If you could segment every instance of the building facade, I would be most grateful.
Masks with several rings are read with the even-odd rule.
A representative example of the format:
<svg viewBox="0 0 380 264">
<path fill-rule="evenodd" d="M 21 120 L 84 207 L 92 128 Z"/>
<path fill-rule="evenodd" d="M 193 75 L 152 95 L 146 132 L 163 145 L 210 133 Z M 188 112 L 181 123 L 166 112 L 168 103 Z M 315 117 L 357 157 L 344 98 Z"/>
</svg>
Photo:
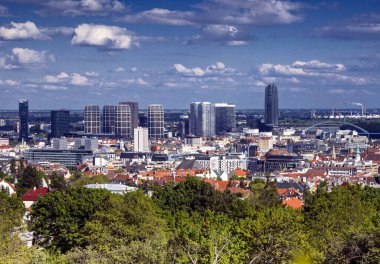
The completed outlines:
<svg viewBox="0 0 380 264">
<path fill-rule="evenodd" d="M 278 90 L 276 85 L 274 84 L 270 84 L 272 85 L 268 85 L 265 89 L 265 122 L 266 126 L 275 127 L 273 126 L 278 126 L 279 113 L 278 96 Z"/>
<path fill-rule="evenodd" d="M 236 122 L 235 105 L 231 104 L 223 103 L 216 103 L 215 106 L 215 131 L 217 135 L 221 135 L 225 133 L 233 131 L 234 130 L 236 126 Z"/>
<path fill-rule="evenodd" d="M 29 117 L 28 119 L 29 113 L 28 100 L 20 99 L 19 102 L 19 140 L 22 141 L 22 140 L 27 141 L 29 136 Z"/>
<path fill-rule="evenodd" d="M 149 133 L 148 128 L 139 127 L 134 129 L 134 151 L 137 152 L 149 152 Z"/>
<path fill-rule="evenodd" d="M 192 131 L 195 136 L 206 137 L 210 137 L 215 136 L 215 108 L 214 104 L 207 102 L 197 102 L 191 104 L 190 108 L 191 114 L 191 123 Z"/>
<path fill-rule="evenodd" d="M 138 102 L 120 102 L 119 104 L 123 105 L 127 105 L 130 107 L 131 117 L 131 130 L 133 136 L 134 130 L 134 129 L 138 127 L 139 125 L 139 109 Z"/>
<path fill-rule="evenodd" d="M 106 134 L 114 134 L 115 132 L 115 110 L 116 106 L 110 105 L 107 105 L 103 106 L 102 125 L 102 132 Z"/>
<path fill-rule="evenodd" d="M 156 104 L 150 104 L 148 108 L 148 120 L 149 138 L 164 138 L 164 110 L 162 105 Z"/>
<path fill-rule="evenodd" d="M 89 105 L 85 107 L 84 120 L 84 130 L 86 134 L 100 134 L 101 132 L 101 122 L 99 106 L 95 105 Z"/>
<path fill-rule="evenodd" d="M 51 111 L 51 137 L 54 138 L 59 138 L 70 132 L 70 112 L 67 110 L 54 110 L 56 111 Z"/>
<path fill-rule="evenodd" d="M 130 138 L 132 134 L 131 129 L 131 113 L 129 105 L 117 105 L 115 109 L 115 134 L 117 137 L 124 138 Z"/>
</svg>

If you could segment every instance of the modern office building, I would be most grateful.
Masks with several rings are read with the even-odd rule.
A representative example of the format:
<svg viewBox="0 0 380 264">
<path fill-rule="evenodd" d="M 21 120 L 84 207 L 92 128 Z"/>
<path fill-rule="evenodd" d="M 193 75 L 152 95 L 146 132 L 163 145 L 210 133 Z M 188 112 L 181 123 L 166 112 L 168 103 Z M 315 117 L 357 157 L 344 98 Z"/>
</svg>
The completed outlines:
<svg viewBox="0 0 380 264">
<path fill-rule="evenodd" d="M 277 87 L 274 83 L 270 85 L 268 85 L 265 89 L 265 125 L 271 127 L 278 126 L 279 111 L 278 98 L 278 91 Z"/>
<path fill-rule="evenodd" d="M 110 105 L 106 105 L 104 106 L 103 106 L 102 125 L 103 130 L 102 128 L 103 133 L 108 134 L 114 134 L 115 132 L 115 112 L 116 106 Z"/>
<path fill-rule="evenodd" d="M 150 104 L 148 108 L 148 120 L 149 138 L 164 138 L 164 110 L 162 105 L 158 104 Z"/>
<path fill-rule="evenodd" d="M 93 156 L 92 151 L 80 150 L 65 150 L 43 149 L 29 149 L 24 152 L 24 159 L 30 162 L 46 162 L 59 163 L 65 166 L 70 167 L 75 167 L 79 164 L 82 163 L 83 159 Z"/>
<path fill-rule="evenodd" d="M 216 133 L 217 135 L 221 135 L 225 133 L 230 132 L 236 127 L 236 122 L 235 105 L 231 104 L 223 103 L 216 103 L 215 106 L 215 127 Z"/>
<path fill-rule="evenodd" d="M 84 120 L 84 129 L 86 134 L 100 134 L 101 132 L 101 122 L 99 106 L 95 105 L 89 105 L 85 107 Z"/>
<path fill-rule="evenodd" d="M 29 132 L 29 122 L 28 118 L 29 114 L 28 100 L 20 99 L 19 102 L 19 140 L 22 141 L 22 140 L 26 141 L 28 140 Z"/>
<path fill-rule="evenodd" d="M 177 129 L 178 133 L 177 135 L 183 138 L 188 135 L 189 135 L 189 125 L 190 119 L 188 115 L 185 114 L 180 116 L 180 121 L 179 121 Z"/>
<path fill-rule="evenodd" d="M 70 112 L 67 110 L 53 110 L 55 111 L 51 111 L 51 137 L 54 138 L 59 138 L 70 132 Z"/>
<path fill-rule="evenodd" d="M 124 138 L 130 138 L 132 134 L 131 129 L 131 113 L 129 105 L 117 105 L 115 108 L 115 134 L 117 137 Z"/>
<path fill-rule="evenodd" d="M 139 127 L 134 129 L 134 151 L 137 152 L 149 152 L 149 137 L 148 132 L 149 134 L 148 128 Z"/>
<path fill-rule="evenodd" d="M 51 142 L 52 149 L 59 150 L 64 150 L 68 149 L 68 142 L 66 138 L 53 138 L 52 137 Z"/>
<path fill-rule="evenodd" d="M 197 102 L 190 105 L 191 118 L 190 123 L 191 134 L 202 137 L 210 137 L 215 136 L 215 108 L 214 104 L 207 102 L 203 102 L 201 103 Z"/>
<path fill-rule="evenodd" d="M 190 104 L 190 112 L 189 129 L 189 134 L 193 135 L 197 135 L 197 131 L 198 131 L 197 127 L 198 113 L 198 105 L 202 103 L 199 102 L 194 102 Z"/>
<path fill-rule="evenodd" d="M 129 105 L 131 114 L 131 128 L 132 134 L 134 133 L 134 129 L 138 127 L 139 125 L 139 111 L 138 102 L 121 102 L 118 104 L 125 105 Z"/>
</svg>

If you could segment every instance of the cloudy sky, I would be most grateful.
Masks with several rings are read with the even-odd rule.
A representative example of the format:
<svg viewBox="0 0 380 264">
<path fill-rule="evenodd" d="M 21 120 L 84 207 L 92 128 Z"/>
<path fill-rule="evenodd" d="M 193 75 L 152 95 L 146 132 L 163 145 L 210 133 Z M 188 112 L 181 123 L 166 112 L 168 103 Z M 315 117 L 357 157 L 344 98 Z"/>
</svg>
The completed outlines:
<svg viewBox="0 0 380 264">
<path fill-rule="evenodd" d="M 345 107 L 344 101 L 361 102 L 368 107 L 380 107 L 380 2 L 376 0 L 339 0 L 335 1 L 301 0 L 278 1 L 274 0 L 133 0 L 0 0 L 0 109 L 16 109 L 18 98 L 29 99 L 31 109 L 56 109 L 60 108 L 81 109 L 87 104 L 112 104 L 129 100 L 138 101 L 142 109 L 151 103 L 163 103 L 165 108 L 187 108 L 191 101 L 229 102 L 236 104 L 238 108 L 263 108 L 264 86 L 275 81 L 279 88 L 280 108 L 306 108 Z"/>
</svg>

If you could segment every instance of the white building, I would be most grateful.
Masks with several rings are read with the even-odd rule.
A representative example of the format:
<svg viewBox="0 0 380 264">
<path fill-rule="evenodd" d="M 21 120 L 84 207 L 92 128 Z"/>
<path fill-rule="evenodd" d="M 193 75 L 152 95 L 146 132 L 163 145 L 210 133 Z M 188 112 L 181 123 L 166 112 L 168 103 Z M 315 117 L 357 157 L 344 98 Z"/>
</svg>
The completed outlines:
<svg viewBox="0 0 380 264">
<path fill-rule="evenodd" d="M 146 128 L 138 127 L 134 129 L 134 151 L 137 152 L 149 152 L 149 141 L 148 136 L 149 136 L 148 132 L 148 128 Z"/>
</svg>

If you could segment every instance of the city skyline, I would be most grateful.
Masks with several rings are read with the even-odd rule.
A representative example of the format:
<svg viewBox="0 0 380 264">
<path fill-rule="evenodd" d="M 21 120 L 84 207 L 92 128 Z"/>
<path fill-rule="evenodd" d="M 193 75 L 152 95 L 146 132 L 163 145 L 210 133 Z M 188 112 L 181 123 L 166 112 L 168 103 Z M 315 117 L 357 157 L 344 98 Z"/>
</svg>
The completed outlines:
<svg viewBox="0 0 380 264">
<path fill-rule="evenodd" d="M 264 87 L 273 82 L 277 83 L 281 109 L 294 108 L 349 108 L 346 101 L 363 103 L 368 108 L 376 108 L 379 95 L 379 38 L 380 4 L 374 0 L 356 1 L 266 1 L 262 0 L 244 1 L 221 1 L 214 0 L 180 1 L 69 0 L 65 1 L 0 0 L 0 37 L 2 44 L 0 55 L 0 104 L 2 109 L 17 109 L 17 99 L 24 98 L 30 102 L 29 109 L 82 109 L 88 104 L 106 105 L 122 101 L 137 101 L 144 110 L 150 104 L 163 104 L 166 109 L 181 109 L 195 101 L 229 102 L 235 104 L 238 109 L 264 109 Z"/>
</svg>

